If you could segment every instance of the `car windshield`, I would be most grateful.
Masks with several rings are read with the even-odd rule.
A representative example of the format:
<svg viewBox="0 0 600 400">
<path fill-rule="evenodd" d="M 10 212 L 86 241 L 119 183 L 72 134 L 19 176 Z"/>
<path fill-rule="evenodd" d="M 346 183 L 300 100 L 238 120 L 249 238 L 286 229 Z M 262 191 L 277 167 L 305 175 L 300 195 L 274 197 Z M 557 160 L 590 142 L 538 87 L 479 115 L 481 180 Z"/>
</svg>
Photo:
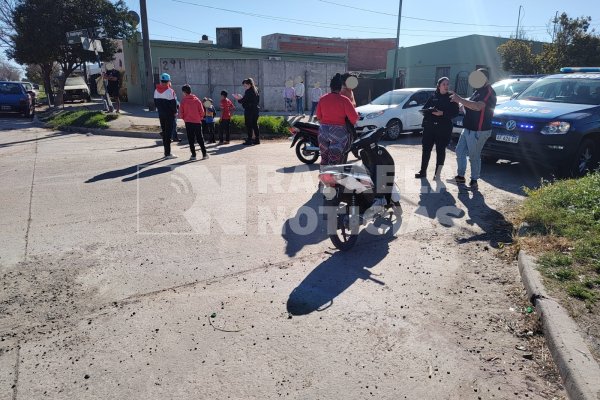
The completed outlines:
<svg viewBox="0 0 600 400">
<path fill-rule="evenodd" d="M 398 105 L 402 103 L 411 93 L 405 92 L 398 92 L 390 91 L 373 100 L 370 104 L 377 105 Z"/>
<path fill-rule="evenodd" d="M 26 90 L 28 91 L 32 91 L 33 89 L 33 87 L 31 83 L 23 82 L 25 83 L 22 83 Z"/>
<path fill-rule="evenodd" d="M 82 77 L 70 77 L 69 79 L 68 77 L 65 83 L 65 86 L 72 86 L 85 85 L 85 82 Z"/>
<path fill-rule="evenodd" d="M 508 81 L 501 81 L 496 83 L 492 85 L 492 87 L 496 93 L 497 96 L 511 96 L 516 93 L 521 93 L 527 88 L 534 82 L 533 80 L 529 81 L 516 81 L 510 80 Z"/>
<path fill-rule="evenodd" d="M 542 101 L 565 103 L 600 105 L 600 75 L 594 75 L 594 79 L 579 75 L 578 77 L 567 76 L 561 77 L 546 78 L 538 80 L 516 98 L 521 100 Z"/>
<path fill-rule="evenodd" d="M 21 94 L 23 93 L 21 84 L 15 83 L 11 83 L 3 82 L 5 83 L 0 83 L 0 94 L 6 95 L 10 95 Z"/>
</svg>

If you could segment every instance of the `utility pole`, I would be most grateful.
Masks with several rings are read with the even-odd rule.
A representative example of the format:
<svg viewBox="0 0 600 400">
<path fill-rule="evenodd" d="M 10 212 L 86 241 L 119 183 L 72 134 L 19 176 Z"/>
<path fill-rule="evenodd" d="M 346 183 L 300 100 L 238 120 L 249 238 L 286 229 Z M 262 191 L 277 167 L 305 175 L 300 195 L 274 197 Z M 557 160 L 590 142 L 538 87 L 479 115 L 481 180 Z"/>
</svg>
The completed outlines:
<svg viewBox="0 0 600 400">
<path fill-rule="evenodd" d="M 147 13 L 146 0 L 140 0 L 140 8 L 142 28 L 144 59 L 146 82 L 146 99 L 149 111 L 155 111 L 155 107 L 153 99 L 154 93 L 154 80 L 150 45 Z"/>
<path fill-rule="evenodd" d="M 556 11 L 554 22 L 553 32 L 552 37 L 552 43 L 554 43 L 556 32 L 556 28 L 558 20 L 558 11 Z"/>
<path fill-rule="evenodd" d="M 515 39 L 519 40 L 519 33 L 520 17 L 522 5 L 520 5 L 519 8 L 518 16 L 517 27 Z"/>
<path fill-rule="evenodd" d="M 395 47 L 394 65 L 392 85 L 392 89 L 393 91 L 396 87 L 396 81 L 398 72 L 397 69 L 398 57 L 400 32 L 401 20 L 402 0 L 399 0 L 399 7 L 397 27 L 397 33 Z"/>
</svg>

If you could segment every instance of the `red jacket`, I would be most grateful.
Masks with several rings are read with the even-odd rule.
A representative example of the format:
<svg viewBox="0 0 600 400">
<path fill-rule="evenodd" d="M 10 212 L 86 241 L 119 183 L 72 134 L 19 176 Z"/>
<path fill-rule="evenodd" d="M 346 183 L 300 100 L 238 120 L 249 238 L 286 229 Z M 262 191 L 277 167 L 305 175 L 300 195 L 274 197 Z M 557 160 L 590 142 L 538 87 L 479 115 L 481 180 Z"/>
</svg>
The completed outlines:
<svg viewBox="0 0 600 400">
<path fill-rule="evenodd" d="M 201 123 L 202 120 L 205 114 L 205 111 L 202 103 L 198 97 L 192 94 L 186 95 L 183 98 L 180 104 L 179 113 L 180 118 L 184 120 L 184 122 L 197 123 Z"/>
<path fill-rule="evenodd" d="M 222 98 L 220 102 L 220 107 L 222 111 L 221 119 L 222 119 L 226 120 L 231 119 L 232 111 L 236 109 L 235 108 L 234 104 L 227 98 Z"/>
<path fill-rule="evenodd" d="M 358 121 L 358 115 L 350 100 L 346 97 L 337 93 L 328 93 L 320 98 L 316 111 L 317 118 L 321 124 L 345 126 L 345 118 L 346 116 L 353 125 Z"/>
</svg>

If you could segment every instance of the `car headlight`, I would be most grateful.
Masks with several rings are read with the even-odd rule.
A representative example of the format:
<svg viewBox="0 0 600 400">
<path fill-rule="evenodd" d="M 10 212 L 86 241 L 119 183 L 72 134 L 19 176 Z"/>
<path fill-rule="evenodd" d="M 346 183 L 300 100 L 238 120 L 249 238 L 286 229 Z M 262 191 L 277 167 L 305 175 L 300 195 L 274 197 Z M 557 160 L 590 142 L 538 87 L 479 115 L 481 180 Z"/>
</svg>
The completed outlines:
<svg viewBox="0 0 600 400">
<path fill-rule="evenodd" d="M 385 112 L 385 110 L 383 110 L 376 112 L 367 114 L 365 117 L 365 119 L 372 119 L 380 116 L 384 114 Z"/>
<path fill-rule="evenodd" d="M 565 134 L 569 131 L 570 127 L 570 123 L 569 122 L 559 121 L 554 121 L 549 123 L 545 126 L 543 128 L 541 131 L 542 134 L 550 135 L 557 134 Z"/>
</svg>

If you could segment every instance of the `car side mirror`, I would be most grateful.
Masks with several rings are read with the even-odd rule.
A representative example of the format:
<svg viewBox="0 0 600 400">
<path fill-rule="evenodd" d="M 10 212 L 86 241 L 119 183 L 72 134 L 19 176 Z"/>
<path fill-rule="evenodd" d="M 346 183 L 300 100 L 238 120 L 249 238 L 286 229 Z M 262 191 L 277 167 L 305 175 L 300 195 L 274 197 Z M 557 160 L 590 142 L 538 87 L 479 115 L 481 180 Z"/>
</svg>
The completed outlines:
<svg viewBox="0 0 600 400">
<path fill-rule="evenodd" d="M 413 107 L 418 106 L 418 103 L 414 100 L 413 100 L 409 102 L 408 105 L 409 107 Z"/>
</svg>

